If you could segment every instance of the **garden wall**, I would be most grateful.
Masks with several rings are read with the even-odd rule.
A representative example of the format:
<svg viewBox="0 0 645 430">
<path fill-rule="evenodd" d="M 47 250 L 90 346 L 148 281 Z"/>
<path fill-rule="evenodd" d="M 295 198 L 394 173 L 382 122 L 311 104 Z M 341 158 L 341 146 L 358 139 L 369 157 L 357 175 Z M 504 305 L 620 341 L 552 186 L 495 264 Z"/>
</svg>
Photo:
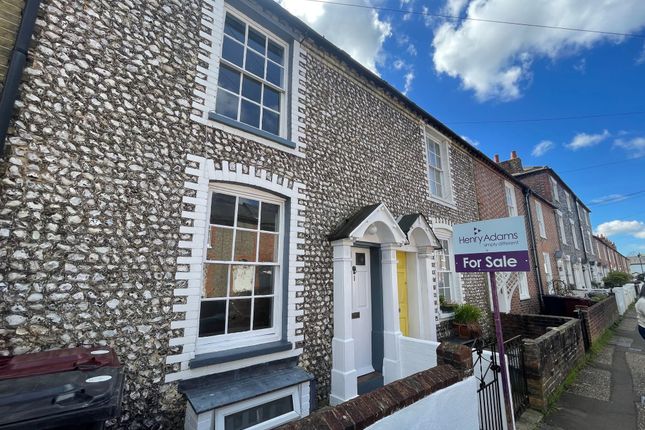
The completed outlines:
<svg viewBox="0 0 645 430">
<path fill-rule="evenodd" d="M 601 302 L 596 303 L 591 307 L 581 309 L 583 319 L 589 338 L 591 344 L 595 343 L 602 334 L 618 320 L 620 316 L 619 314 L 615 296 L 611 296 Z"/>
<path fill-rule="evenodd" d="M 582 306 L 589 307 L 597 303 L 591 300 L 577 297 L 569 297 L 550 295 L 545 295 L 543 298 L 543 314 L 549 315 L 570 317 L 573 318 L 577 318 L 576 308 Z"/>
<path fill-rule="evenodd" d="M 520 335 L 525 338 L 534 339 L 539 337 L 546 333 L 550 328 L 559 326 L 564 324 L 570 320 L 570 318 L 559 316 L 524 314 L 501 314 L 501 319 L 503 331 L 504 339 L 508 340 Z"/>
</svg>

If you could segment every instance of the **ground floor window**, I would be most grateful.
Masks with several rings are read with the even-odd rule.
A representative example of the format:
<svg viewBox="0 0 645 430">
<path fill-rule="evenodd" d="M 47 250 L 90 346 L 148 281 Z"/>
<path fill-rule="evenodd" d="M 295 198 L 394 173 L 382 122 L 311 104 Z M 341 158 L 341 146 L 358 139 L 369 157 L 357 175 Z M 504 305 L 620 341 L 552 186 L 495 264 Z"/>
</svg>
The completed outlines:
<svg viewBox="0 0 645 430">
<path fill-rule="evenodd" d="M 216 410 L 215 415 L 215 430 L 243 430 L 247 429 L 258 430 L 270 429 L 293 420 L 300 418 L 301 412 L 299 390 L 297 385 L 283 390 L 281 390 L 246 401 L 238 403 Z"/>
<path fill-rule="evenodd" d="M 440 307 L 453 303 L 461 303 L 461 297 L 459 279 L 454 268 L 454 256 L 451 243 L 452 237 L 452 231 L 435 227 L 435 232 L 441 245 L 441 249 L 435 251 L 435 262 L 437 289 L 440 303 Z"/>
<path fill-rule="evenodd" d="M 528 284 L 528 280 L 527 273 L 525 272 L 519 272 L 518 275 L 519 288 L 520 300 L 525 300 L 530 298 L 530 294 Z"/>
</svg>

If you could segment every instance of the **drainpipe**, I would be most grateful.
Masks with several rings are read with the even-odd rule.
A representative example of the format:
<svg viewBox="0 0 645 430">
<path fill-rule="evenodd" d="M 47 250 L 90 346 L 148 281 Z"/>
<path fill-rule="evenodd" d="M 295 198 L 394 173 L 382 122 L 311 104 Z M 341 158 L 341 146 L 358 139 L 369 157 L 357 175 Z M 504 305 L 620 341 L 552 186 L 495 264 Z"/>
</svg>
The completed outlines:
<svg viewBox="0 0 645 430">
<path fill-rule="evenodd" d="M 527 187 L 523 188 L 524 196 L 525 209 L 529 226 L 529 237 L 531 245 L 533 257 L 533 270 L 538 289 L 538 295 L 541 312 L 543 309 L 543 294 L 541 274 L 539 268 L 539 260 L 537 252 L 537 247 L 534 227 L 530 203 L 531 190 Z"/>
<path fill-rule="evenodd" d="M 38 11 L 40 4 L 40 0 L 26 0 L 25 6 L 23 10 L 20 26 L 18 30 L 14 47 L 12 53 L 2 93 L 0 97 L 0 155 L 4 155 L 4 144 L 9 126 L 13 113 L 14 104 L 17 96 L 27 58 L 28 49 L 35 25 Z"/>
</svg>

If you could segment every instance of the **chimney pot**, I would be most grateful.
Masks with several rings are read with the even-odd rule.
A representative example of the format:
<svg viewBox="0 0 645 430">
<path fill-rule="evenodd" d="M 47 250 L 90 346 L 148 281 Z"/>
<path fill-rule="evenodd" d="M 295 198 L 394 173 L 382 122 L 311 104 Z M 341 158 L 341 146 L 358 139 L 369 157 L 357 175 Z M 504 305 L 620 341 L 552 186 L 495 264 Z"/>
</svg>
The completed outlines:
<svg viewBox="0 0 645 430">
<path fill-rule="evenodd" d="M 499 154 L 495 154 L 494 157 L 494 159 L 495 163 L 499 163 L 500 161 Z"/>
<path fill-rule="evenodd" d="M 514 149 L 511 153 L 511 157 L 509 158 L 513 159 L 517 159 L 517 153 Z"/>
</svg>

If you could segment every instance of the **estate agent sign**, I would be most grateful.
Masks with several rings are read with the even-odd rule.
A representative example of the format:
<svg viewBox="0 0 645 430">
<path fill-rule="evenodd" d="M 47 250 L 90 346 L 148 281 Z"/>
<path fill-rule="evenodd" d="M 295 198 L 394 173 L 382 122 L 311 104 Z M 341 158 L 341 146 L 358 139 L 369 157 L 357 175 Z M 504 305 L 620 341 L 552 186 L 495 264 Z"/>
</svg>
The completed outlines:
<svg viewBox="0 0 645 430">
<path fill-rule="evenodd" d="M 518 216 L 455 225 L 453 233 L 453 246 L 455 257 L 456 272 L 511 272 L 530 271 L 529 258 L 524 217 Z"/>
</svg>

